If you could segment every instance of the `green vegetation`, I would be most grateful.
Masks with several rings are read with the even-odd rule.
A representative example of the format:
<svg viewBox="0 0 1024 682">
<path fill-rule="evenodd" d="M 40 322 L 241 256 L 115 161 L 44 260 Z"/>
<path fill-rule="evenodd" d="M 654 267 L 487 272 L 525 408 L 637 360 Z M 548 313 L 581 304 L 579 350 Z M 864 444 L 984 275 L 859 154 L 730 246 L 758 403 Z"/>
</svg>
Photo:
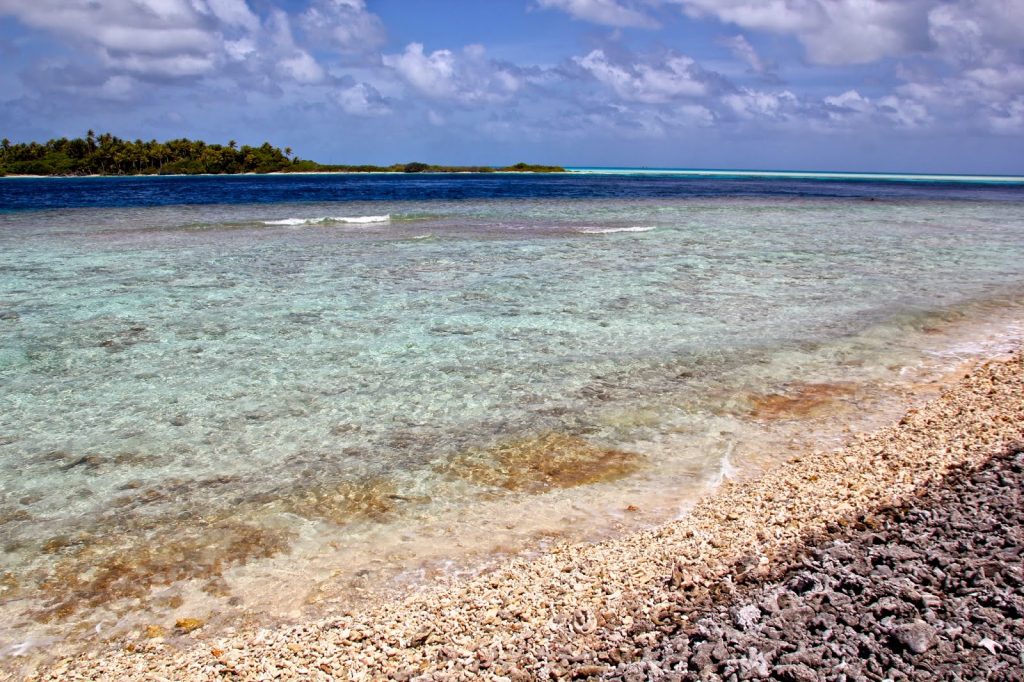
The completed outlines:
<svg viewBox="0 0 1024 682">
<path fill-rule="evenodd" d="M 558 166 L 549 166 L 521 163 L 505 167 L 481 166 L 455 166 L 437 165 L 415 162 L 385 166 L 363 165 L 337 165 L 319 164 L 308 161 L 300 161 L 284 171 L 341 172 L 391 172 L 414 173 L 483 173 L 506 172 L 565 172 L 565 168 Z"/>
<path fill-rule="evenodd" d="M 258 147 L 244 145 L 239 147 L 233 139 L 227 145 L 213 144 L 181 138 L 164 142 L 135 140 L 127 141 L 107 133 L 97 136 L 90 130 L 85 138 L 65 139 L 52 139 L 45 143 L 12 143 L 5 137 L 0 148 L 0 174 L 59 176 L 94 175 L 219 174 L 286 172 L 396 172 L 409 173 L 432 172 L 564 172 L 563 167 L 520 164 L 499 168 L 485 166 L 441 166 L 416 162 L 386 166 L 321 164 L 293 156 L 290 148 L 280 149 L 265 142 Z"/>
<path fill-rule="evenodd" d="M 88 175 L 177 174 L 271 172 L 291 167 L 290 149 L 281 150 L 266 143 L 258 147 L 245 146 L 239 147 L 233 140 L 225 146 L 182 138 L 161 143 L 156 141 L 125 141 L 108 133 L 97 136 L 90 130 L 85 138 L 59 138 L 40 144 L 36 142 L 13 144 L 4 138 L 0 152 L 0 171 L 9 174 L 46 175 Z"/>
</svg>

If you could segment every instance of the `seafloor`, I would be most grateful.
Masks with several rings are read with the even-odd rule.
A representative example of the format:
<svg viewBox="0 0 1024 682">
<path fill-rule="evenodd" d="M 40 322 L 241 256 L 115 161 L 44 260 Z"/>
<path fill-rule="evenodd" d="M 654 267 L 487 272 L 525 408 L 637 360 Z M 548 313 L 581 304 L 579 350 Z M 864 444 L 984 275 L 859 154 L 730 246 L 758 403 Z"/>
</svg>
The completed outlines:
<svg viewBox="0 0 1024 682">
<path fill-rule="evenodd" d="M 156 631 L 16 674 L 29 679 L 65 680 L 476 679 L 512 680 L 593 678 L 648 679 L 1022 679 L 1021 473 L 1020 442 L 1024 441 L 1024 355 L 1020 353 L 973 368 L 939 396 L 885 429 L 855 437 L 839 451 L 809 453 L 780 465 L 751 481 L 727 482 L 699 502 L 685 518 L 651 530 L 596 544 L 560 546 L 538 558 L 519 558 L 481 577 L 418 589 L 402 601 L 385 601 L 323 620 L 278 628 L 253 626 L 207 636 L 201 622 L 179 623 L 178 638 Z"/>
</svg>

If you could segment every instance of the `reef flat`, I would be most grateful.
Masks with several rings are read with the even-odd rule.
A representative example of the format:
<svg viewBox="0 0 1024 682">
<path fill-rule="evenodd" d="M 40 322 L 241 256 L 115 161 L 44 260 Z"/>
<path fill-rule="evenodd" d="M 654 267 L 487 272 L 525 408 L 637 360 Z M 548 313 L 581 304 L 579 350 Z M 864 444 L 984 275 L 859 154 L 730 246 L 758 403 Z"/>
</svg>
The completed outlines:
<svg viewBox="0 0 1024 682">
<path fill-rule="evenodd" d="M 696 504 L 685 518 L 622 538 L 589 545 L 564 544 L 539 557 L 515 559 L 484 576 L 417 589 L 401 601 L 388 600 L 318 621 L 277 627 L 255 626 L 208 637 L 190 622 L 174 638 L 155 631 L 18 674 L 31 680 L 126 679 L 453 679 L 710 678 L 770 675 L 778 664 L 794 679 L 825 678 L 834 656 L 850 656 L 829 646 L 824 630 L 863 627 L 867 650 L 880 657 L 860 675 L 925 678 L 940 669 L 916 664 L 954 653 L 960 666 L 983 665 L 1009 676 L 1020 673 L 1019 646 L 1019 567 L 1006 569 L 1004 553 L 1020 547 L 1019 513 L 995 524 L 998 507 L 971 517 L 972 548 L 990 546 L 995 553 L 948 584 L 954 592 L 964 585 L 971 594 L 944 594 L 940 574 L 918 587 L 903 583 L 903 561 L 912 577 L 922 566 L 913 542 L 951 543 L 938 556 L 944 576 L 957 576 L 951 565 L 967 566 L 964 529 L 946 523 L 949 538 L 934 533 L 934 524 L 965 517 L 951 505 L 970 505 L 972 500 L 1012 502 L 1019 493 L 1019 453 L 1024 426 L 1024 356 L 1017 354 L 970 369 L 935 400 L 909 411 L 896 425 L 852 438 L 841 450 L 797 456 L 751 480 L 725 483 Z M 772 660 L 762 639 L 774 628 L 770 598 L 784 610 L 819 623 L 804 633 L 806 658 L 780 647 Z M 832 581 L 867 582 L 881 565 L 895 576 L 879 589 L 908 588 L 881 604 L 844 602 Z M 997 621 L 964 632 L 942 607 Z M 1000 600 L 975 609 L 970 599 L 983 599 L 986 586 L 1001 579 Z M 948 508 L 923 525 L 919 510 Z M 836 555 L 837 539 L 854 547 L 846 559 Z M 838 596 L 827 605 L 814 601 L 828 589 Z M 975 486 L 967 496 L 955 494 L 957 485 Z M 729 648 L 747 641 L 752 645 L 741 651 Z"/>
</svg>

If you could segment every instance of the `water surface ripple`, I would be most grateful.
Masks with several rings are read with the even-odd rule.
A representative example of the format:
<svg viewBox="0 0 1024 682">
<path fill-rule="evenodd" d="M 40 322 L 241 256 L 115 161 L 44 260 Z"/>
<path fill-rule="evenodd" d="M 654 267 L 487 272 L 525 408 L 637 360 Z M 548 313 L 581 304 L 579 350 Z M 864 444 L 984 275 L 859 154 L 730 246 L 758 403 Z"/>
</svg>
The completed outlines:
<svg viewBox="0 0 1024 682">
<path fill-rule="evenodd" d="M 130 625 L 132 612 L 181 614 L 207 598 L 238 609 L 253 605 L 254 585 L 273 593 L 275 562 L 289 555 L 325 580 L 347 567 L 362 576 L 455 555 L 469 546 L 509 543 L 579 527 L 607 527 L 631 500 L 665 500 L 666 509 L 718 476 L 742 452 L 753 452 L 751 423 L 817 418 L 829 403 L 856 409 L 868 384 L 894 381 L 902 371 L 951 352 L 939 333 L 961 321 L 1017 313 L 1024 279 L 1024 190 L 1015 187 L 595 176 L 341 177 L 295 177 L 0 180 L 0 580 L 6 644 L 13 645 L 33 629 Z"/>
</svg>

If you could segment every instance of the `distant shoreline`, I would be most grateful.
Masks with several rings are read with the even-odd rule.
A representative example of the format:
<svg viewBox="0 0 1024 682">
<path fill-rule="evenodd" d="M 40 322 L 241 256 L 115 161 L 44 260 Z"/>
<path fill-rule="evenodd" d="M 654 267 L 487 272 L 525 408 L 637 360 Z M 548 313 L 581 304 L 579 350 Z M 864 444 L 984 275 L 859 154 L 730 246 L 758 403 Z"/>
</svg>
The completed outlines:
<svg viewBox="0 0 1024 682">
<path fill-rule="evenodd" d="M 258 146 L 240 145 L 232 139 L 226 145 L 182 138 L 163 141 L 124 140 L 109 133 L 97 134 L 90 129 L 84 138 L 54 138 L 44 143 L 0 141 L 0 176 L 78 177 L 156 175 L 231 175 L 255 173 L 322 172 L 387 172 L 410 173 L 435 172 L 563 172 L 562 166 L 520 162 L 502 166 L 433 164 L 415 161 L 384 166 L 373 164 L 324 164 L 295 156 L 290 147 L 278 148 L 266 142 Z"/>
<path fill-rule="evenodd" d="M 411 172 L 396 170 L 369 170 L 365 171 L 345 170 L 287 171 L 228 173 L 128 174 L 50 175 L 16 174 L 0 175 L 0 179 L 85 179 L 108 178 L 164 178 L 272 176 L 381 175 L 396 176 L 417 175 L 422 176 L 451 175 L 573 175 L 658 176 L 681 177 L 699 179 L 776 179 L 840 181 L 963 183 L 1005 185 L 1024 185 L 1024 176 L 1000 175 L 853 172 L 837 171 L 820 171 L 695 169 L 608 167 L 567 167 L 556 170 L 519 170 L 497 169 L 485 172 L 477 170 L 430 170 Z"/>
<path fill-rule="evenodd" d="M 339 175 L 396 175 L 400 176 L 425 175 L 561 175 L 578 172 L 569 170 L 551 171 L 523 171 L 497 170 L 484 172 L 478 171 L 426 171 L 411 173 L 400 171 L 380 171 L 277 171 L 262 173 L 254 172 L 236 173 L 154 174 L 123 174 L 53 175 L 11 174 L 0 176 L 0 180 L 5 179 L 87 179 L 110 178 L 176 178 L 209 177 L 284 176 Z"/>
</svg>

